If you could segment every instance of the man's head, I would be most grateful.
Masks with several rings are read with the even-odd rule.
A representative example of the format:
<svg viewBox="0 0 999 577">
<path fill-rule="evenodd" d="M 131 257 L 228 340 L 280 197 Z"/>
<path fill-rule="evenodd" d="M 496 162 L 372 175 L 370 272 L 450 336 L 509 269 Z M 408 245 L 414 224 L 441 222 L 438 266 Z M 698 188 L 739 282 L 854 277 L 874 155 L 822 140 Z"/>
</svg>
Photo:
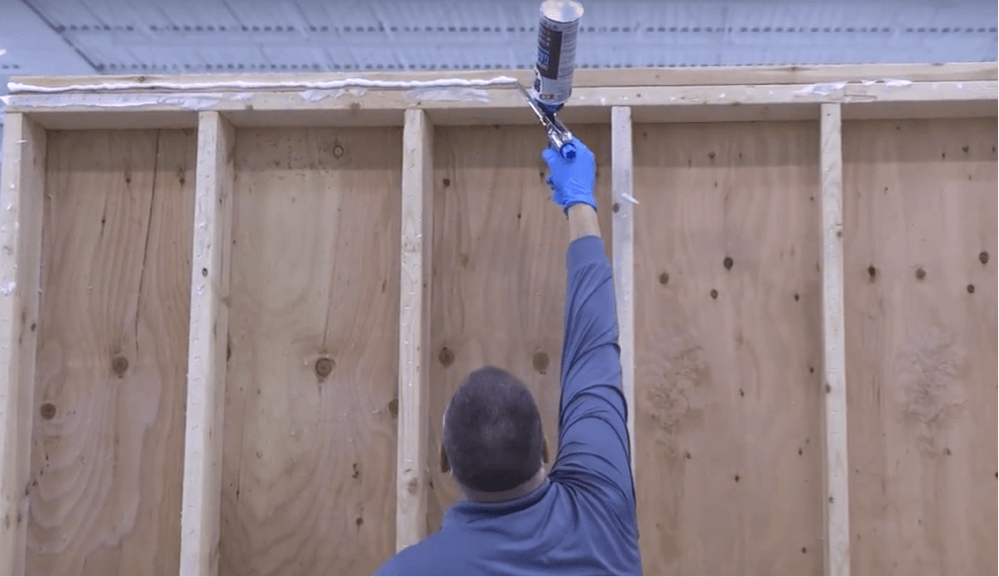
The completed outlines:
<svg viewBox="0 0 999 577">
<path fill-rule="evenodd" d="M 544 436 L 539 412 L 531 394 L 521 381 L 506 371 L 493 367 L 485 367 L 473 372 L 453 396 L 445 414 L 443 441 L 445 457 L 455 477 L 464 487 L 479 492 L 491 493 L 510 490 L 532 479 L 541 468 L 544 452 Z"/>
</svg>

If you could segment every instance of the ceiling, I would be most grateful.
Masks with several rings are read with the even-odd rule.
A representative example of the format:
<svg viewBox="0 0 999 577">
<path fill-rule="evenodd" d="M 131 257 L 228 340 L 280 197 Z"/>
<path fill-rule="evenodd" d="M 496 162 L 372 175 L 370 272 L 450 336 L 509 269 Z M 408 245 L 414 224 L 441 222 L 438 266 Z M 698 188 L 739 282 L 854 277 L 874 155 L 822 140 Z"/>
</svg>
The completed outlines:
<svg viewBox="0 0 999 577">
<path fill-rule="evenodd" d="M 340 0 L 0 0 L 0 94 L 5 93 L 8 76 L 147 73 L 254 72 L 489 69 L 524 68 L 533 64 L 540 0 L 376 0 L 362 1 Z M 996 61 L 999 42 L 996 0 L 685 0 L 581 0 L 584 7 L 577 58 L 578 67 L 616 67 Z"/>
</svg>

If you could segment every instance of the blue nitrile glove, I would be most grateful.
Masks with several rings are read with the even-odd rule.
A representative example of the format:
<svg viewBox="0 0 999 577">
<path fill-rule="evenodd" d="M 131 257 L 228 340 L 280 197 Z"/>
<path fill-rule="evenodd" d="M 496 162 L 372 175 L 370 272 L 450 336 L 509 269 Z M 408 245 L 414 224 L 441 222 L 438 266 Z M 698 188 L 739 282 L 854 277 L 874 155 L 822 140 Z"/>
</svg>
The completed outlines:
<svg viewBox="0 0 999 577">
<path fill-rule="evenodd" d="M 563 158 L 559 151 L 549 147 L 544 150 L 542 155 L 549 167 L 551 174 L 546 181 L 553 192 L 552 201 L 561 206 L 566 214 L 570 206 L 580 203 L 588 204 L 596 210 L 596 202 L 593 194 L 595 183 L 595 161 L 593 153 L 578 139 L 574 139 L 570 142 L 576 149 L 575 159 L 569 160 Z"/>
</svg>

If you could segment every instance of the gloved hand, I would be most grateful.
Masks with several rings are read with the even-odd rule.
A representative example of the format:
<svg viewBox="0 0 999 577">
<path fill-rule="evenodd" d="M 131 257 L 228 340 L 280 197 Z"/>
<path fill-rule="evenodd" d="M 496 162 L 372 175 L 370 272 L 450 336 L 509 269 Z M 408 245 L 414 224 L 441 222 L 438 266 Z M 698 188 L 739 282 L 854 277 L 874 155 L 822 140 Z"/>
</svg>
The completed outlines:
<svg viewBox="0 0 999 577">
<path fill-rule="evenodd" d="M 571 141 L 576 150 L 575 158 L 571 160 L 564 159 L 558 151 L 548 146 L 541 154 L 549 167 L 551 174 L 546 181 L 553 192 L 552 201 L 561 206 L 566 214 L 569 207 L 575 204 L 582 203 L 588 204 L 596 210 L 596 202 L 593 194 L 595 183 L 595 161 L 593 153 L 578 138 Z"/>
</svg>

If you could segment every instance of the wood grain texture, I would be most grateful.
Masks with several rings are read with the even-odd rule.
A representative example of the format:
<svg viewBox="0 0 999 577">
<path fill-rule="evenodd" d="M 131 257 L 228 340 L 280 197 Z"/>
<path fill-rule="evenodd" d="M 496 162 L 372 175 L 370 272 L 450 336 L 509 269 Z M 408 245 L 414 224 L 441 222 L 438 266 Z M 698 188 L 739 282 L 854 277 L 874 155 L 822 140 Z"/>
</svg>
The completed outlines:
<svg viewBox="0 0 999 577">
<path fill-rule="evenodd" d="M 184 481 L 180 570 L 181 575 L 215 575 L 218 571 L 224 393 L 227 364 L 228 324 L 230 293 L 235 132 L 231 124 L 215 112 L 201 113 L 198 132 L 198 160 L 193 237 L 191 300 L 186 417 Z"/>
<path fill-rule="evenodd" d="M 27 571 L 32 574 L 170 574 L 178 571 L 190 284 L 190 269 L 196 137 L 192 131 L 106 131 L 50 133 L 43 236 L 42 289 L 32 451 Z"/>
<path fill-rule="evenodd" d="M 220 574 L 370 574 L 395 551 L 396 425 L 399 321 L 401 129 L 272 129 L 237 131 L 236 168 L 230 314 L 230 355 L 226 389 Z"/>
<path fill-rule="evenodd" d="M 501 367 L 520 377 L 532 392 L 540 410 L 552 459 L 557 453 L 557 426 L 568 225 L 562 210 L 552 203 L 547 183 L 548 169 L 540 153 L 548 145 L 540 126 L 511 127 L 437 128 L 435 135 L 434 259 L 431 343 L 429 468 L 432 475 L 428 507 L 428 533 L 438 531 L 444 510 L 460 497 L 451 474 L 441 474 L 439 462 L 442 418 L 450 398 L 470 372 L 488 363 Z M 597 162 L 597 209 L 609 258 L 611 253 L 610 217 L 611 155 L 609 126 L 571 126 L 574 133 L 594 152 Z"/>
<path fill-rule="evenodd" d="M 843 185 L 841 104 L 823 104 L 821 111 L 821 149 L 820 153 L 821 185 L 821 220 L 822 326 L 823 357 L 822 372 L 824 477 L 823 482 L 824 510 L 824 573 L 828 575 L 846 575 L 850 574 L 847 409 L 844 328 L 845 322 L 843 276 Z"/>
<path fill-rule="evenodd" d="M 819 259 L 818 122 L 715 125 L 634 125 L 635 195 L 642 204 L 635 212 L 636 426 L 637 497 L 644 569 L 647 574 L 816 574 L 822 572 L 822 483 L 820 365 L 822 358 Z"/>
<path fill-rule="evenodd" d="M 163 97 L 140 91 L 111 94 L 16 94 L 8 97 L 7 111 L 28 113 L 48 129 L 110 128 L 125 125 L 136 127 L 187 127 L 196 122 L 192 104 L 204 111 L 218 111 L 239 127 L 341 127 L 402 126 L 405 109 L 424 108 L 435 125 L 537 125 L 537 120 L 519 92 L 508 84 L 469 94 L 462 87 L 430 98 L 424 91 L 377 89 L 352 93 L 323 92 L 331 96 L 319 98 L 308 90 L 261 89 L 252 91 L 202 92 L 172 92 Z M 996 117 L 999 92 L 996 80 L 919 82 L 897 87 L 883 82 L 866 83 L 856 79 L 845 85 L 788 84 L 607 86 L 577 88 L 559 117 L 570 126 L 610 122 L 610 107 L 631 106 L 635 122 L 707 123 L 722 122 L 815 120 L 823 103 L 842 103 L 844 118 L 909 118 Z"/>
<path fill-rule="evenodd" d="M 997 62 L 959 62 L 942 64 L 914 63 L 890 64 L 871 63 L 866 64 L 754 66 L 716 66 L 676 68 L 579 69 L 574 72 L 573 87 L 711 85 L 828 83 L 849 79 L 902 78 L 914 81 L 964 81 L 997 79 Z M 79 84 L 98 84 L 118 90 L 131 85 L 139 85 L 145 90 L 175 86 L 179 83 L 248 82 L 244 74 L 225 73 L 218 74 L 178 75 L 110 75 L 62 77 L 40 76 L 13 76 L 12 81 L 24 84 L 24 88 L 16 87 L 12 93 L 56 91 L 65 90 Z M 359 77 L 356 72 L 303 72 L 294 74 L 255 74 L 255 80 L 260 83 L 327 82 Z M 527 87 L 533 80 L 533 71 L 520 69 L 501 70 L 452 70 L 447 73 L 448 78 L 471 79 L 490 79 L 500 76 L 514 77 Z M 366 72 L 362 77 L 374 80 L 403 81 L 424 81 L 441 79 L 441 71 L 408 71 L 402 72 Z"/>
<path fill-rule="evenodd" d="M 39 300 L 41 247 L 46 156 L 46 131 L 22 114 L 7 114 L 5 120 L 2 180 L 0 184 L 0 198 L 3 208 L 0 212 L 0 575 L 24 574 L 29 504 L 30 460 L 35 368 L 38 339 L 37 327 Z"/>
<path fill-rule="evenodd" d="M 403 139 L 403 159 L 401 216 L 400 315 L 399 348 L 397 486 L 396 550 L 401 550 L 422 540 L 426 535 L 427 498 L 429 477 L 427 466 L 428 427 L 427 416 L 429 390 L 431 290 L 432 281 L 433 205 L 433 128 L 423 110 L 407 110 Z"/>
<path fill-rule="evenodd" d="M 997 408 L 997 274 L 997 130 L 995 122 L 964 120 L 849 123 L 844 126 L 846 352 L 848 379 L 852 570 L 856 574 L 996 574 Z"/>
<path fill-rule="evenodd" d="M 612 112 L 612 221 L 613 270 L 619 339 L 622 386 L 627 407 L 628 418 L 627 422 L 630 446 L 632 475 L 635 468 L 635 436 L 634 423 L 635 411 L 634 376 L 635 372 L 634 329 L 634 218 L 635 209 L 633 166 L 633 126 L 630 107 L 613 107 Z"/>
</svg>

